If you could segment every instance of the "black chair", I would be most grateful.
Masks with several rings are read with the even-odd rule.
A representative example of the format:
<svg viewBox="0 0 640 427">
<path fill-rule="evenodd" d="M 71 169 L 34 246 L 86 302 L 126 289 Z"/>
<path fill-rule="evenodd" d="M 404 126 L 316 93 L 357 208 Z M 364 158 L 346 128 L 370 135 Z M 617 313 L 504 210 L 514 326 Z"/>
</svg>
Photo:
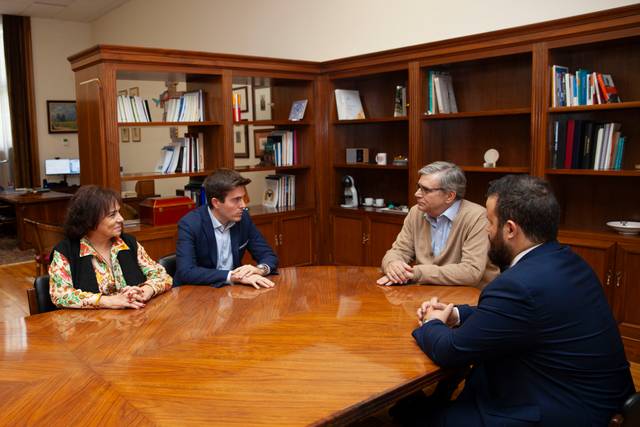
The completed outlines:
<svg viewBox="0 0 640 427">
<path fill-rule="evenodd" d="M 27 289 L 27 294 L 29 306 L 29 310 L 31 315 L 53 311 L 58 309 L 53 303 L 50 296 L 49 287 L 49 275 L 42 275 L 44 276 L 39 276 L 35 279 L 33 288 Z"/>
<path fill-rule="evenodd" d="M 176 270 L 176 256 L 175 254 L 171 254 L 163 257 L 158 260 L 158 263 L 163 266 L 169 275 L 173 278 L 175 274 Z"/>
<path fill-rule="evenodd" d="M 609 423 L 609 427 L 613 427 L 640 426 L 640 391 L 639 393 L 635 393 L 628 398 L 625 402 L 622 409 L 622 413 L 614 416 Z"/>
</svg>

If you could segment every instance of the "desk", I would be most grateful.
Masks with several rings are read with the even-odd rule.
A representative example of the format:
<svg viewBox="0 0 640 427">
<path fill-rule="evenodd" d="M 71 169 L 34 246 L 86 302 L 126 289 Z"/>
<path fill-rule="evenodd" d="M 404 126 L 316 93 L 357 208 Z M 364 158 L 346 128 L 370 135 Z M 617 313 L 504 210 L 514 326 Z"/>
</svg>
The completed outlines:
<svg viewBox="0 0 640 427">
<path fill-rule="evenodd" d="M 410 334 L 416 323 L 415 312 L 420 302 L 434 295 L 455 303 L 475 303 L 479 293 L 475 288 L 420 286 L 381 287 L 376 285 L 377 268 L 321 266 L 283 269 L 275 278 L 276 288 L 259 290 L 239 285 L 220 288 L 181 286 L 153 300 L 143 310 L 60 310 L 0 324 L 0 424 L 20 423 L 47 425 L 153 425 L 208 425 L 263 426 L 345 424 L 363 417 L 412 392 L 440 379 L 444 373 L 420 351 Z"/>
<path fill-rule="evenodd" d="M 70 194 L 50 191 L 43 193 L 28 193 L 0 192 L 0 201 L 13 205 L 15 207 L 16 217 L 17 236 L 19 248 L 23 250 L 33 246 L 34 238 L 32 230 L 24 225 L 24 219 L 27 218 L 50 224 L 63 224 L 69 199 L 74 195 Z"/>
</svg>

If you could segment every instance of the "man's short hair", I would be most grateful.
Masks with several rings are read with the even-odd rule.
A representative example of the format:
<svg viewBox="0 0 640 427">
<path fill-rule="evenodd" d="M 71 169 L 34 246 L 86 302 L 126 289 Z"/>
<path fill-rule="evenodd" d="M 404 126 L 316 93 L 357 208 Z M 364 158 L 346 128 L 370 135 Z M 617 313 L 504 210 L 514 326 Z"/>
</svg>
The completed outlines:
<svg viewBox="0 0 640 427">
<path fill-rule="evenodd" d="M 419 171 L 419 175 L 433 175 L 437 174 L 441 188 L 446 191 L 452 191 L 456 193 L 456 199 L 461 199 L 465 196 L 466 188 L 466 178 L 463 171 L 458 166 L 453 163 L 444 161 L 437 161 L 423 167 Z"/>
<path fill-rule="evenodd" d="M 213 197 L 224 203 L 226 197 L 228 193 L 237 187 L 248 185 L 251 181 L 250 179 L 244 177 L 234 170 L 222 168 L 217 170 L 211 175 L 206 178 L 204 182 L 204 186 L 208 204 L 210 204 Z"/>
<path fill-rule="evenodd" d="M 507 175 L 499 179 L 490 182 L 487 197 L 497 196 L 496 212 L 500 228 L 509 220 L 514 221 L 531 241 L 537 243 L 542 243 L 556 240 L 560 215 L 560 207 L 549 183 L 541 179 L 527 175 Z"/>
</svg>

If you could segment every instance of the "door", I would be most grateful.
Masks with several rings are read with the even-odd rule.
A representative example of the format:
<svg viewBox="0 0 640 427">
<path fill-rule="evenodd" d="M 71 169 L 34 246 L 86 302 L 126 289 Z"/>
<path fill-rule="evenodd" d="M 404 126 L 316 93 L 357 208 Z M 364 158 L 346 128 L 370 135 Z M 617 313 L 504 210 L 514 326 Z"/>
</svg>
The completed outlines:
<svg viewBox="0 0 640 427">
<path fill-rule="evenodd" d="M 616 268 L 613 282 L 614 290 L 614 308 L 619 327 L 625 346 L 627 357 L 634 362 L 640 362 L 640 311 L 639 307 L 640 297 L 640 245 L 623 244 L 619 243 L 617 247 L 616 256 Z"/>
<path fill-rule="evenodd" d="M 601 283 L 610 306 L 613 311 L 613 294 L 615 279 L 615 242 L 610 241 L 592 240 L 565 237 L 559 236 L 560 243 L 570 246 L 573 251 L 579 255 L 589 264 L 596 274 Z"/>
<path fill-rule="evenodd" d="M 368 245 L 368 256 L 367 263 L 368 265 L 380 267 L 382 259 L 386 253 L 391 247 L 397 236 L 402 228 L 404 216 L 395 217 L 371 216 L 369 220 Z"/>
<path fill-rule="evenodd" d="M 281 217 L 279 225 L 278 242 L 278 254 L 281 267 L 312 265 L 314 262 L 314 243 L 313 234 L 314 216 L 310 215 L 294 216 L 285 215 Z"/>
<path fill-rule="evenodd" d="M 257 228 L 260 232 L 273 251 L 277 253 L 278 249 L 277 244 L 277 236 L 276 225 L 277 217 L 271 216 L 257 216 L 252 219 Z M 245 252 L 241 262 L 242 265 L 249 264 L 256 264 L 257 261 L 253 259 L 248 250 Z"/>
<path fill-rule="evenodd" d="M 358 266 L 365 265 L 365 249 L 366 238 L 364 226 L 365 222 L 365 217 L 361 216 L 346 216 L 333 214 L 331 218 L 332 228 L 332 260 L 335 265 L 351 265 Z"/>
</svg>

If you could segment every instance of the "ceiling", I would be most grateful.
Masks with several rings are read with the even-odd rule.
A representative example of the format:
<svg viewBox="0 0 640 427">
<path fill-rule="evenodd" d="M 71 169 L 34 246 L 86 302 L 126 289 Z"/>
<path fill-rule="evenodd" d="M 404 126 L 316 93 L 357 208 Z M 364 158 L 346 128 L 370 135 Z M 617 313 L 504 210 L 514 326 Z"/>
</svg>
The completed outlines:
<svg viewBox="0 0 640 427">
<path fill-rule="evenodd" d="M 130 0 L 42 0 L 38 1 L 28 0 L 0 0 L 0 14 L 18 15 L 81 22 L 89 23 L 104 15 L 114 9 Z"/>
</svg>

